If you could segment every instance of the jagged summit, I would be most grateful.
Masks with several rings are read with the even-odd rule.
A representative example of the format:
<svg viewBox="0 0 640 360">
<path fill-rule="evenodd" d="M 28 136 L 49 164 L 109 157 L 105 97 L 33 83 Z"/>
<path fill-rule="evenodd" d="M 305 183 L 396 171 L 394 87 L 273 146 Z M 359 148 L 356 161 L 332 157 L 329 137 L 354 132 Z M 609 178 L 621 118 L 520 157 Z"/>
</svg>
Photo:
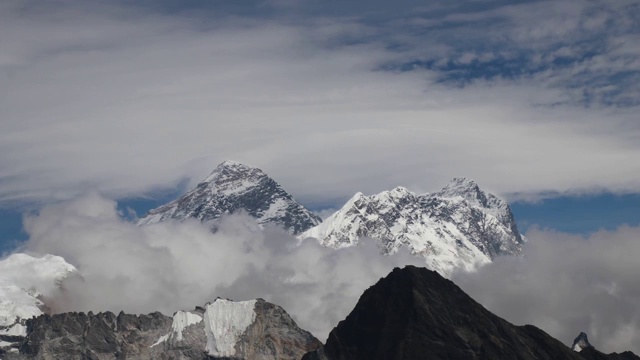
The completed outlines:
<svg viewBox="0 0 640 360">
<path fill-rule="evenodd" d="M 272 224 L 283 228 L 293 234 L 297 234 L 310 228 L 320 223 L 321 219 L 301 205 L 276 182 L 260 169 L 235 161 L 227 160 L 218 165 L 208 177 L 182 197 L 167 204 L 152 210 L 138 222 L 141 226 L 171 220 L 183 221 L 189 218 L 193 218 L 206 222 L 212 222 L 225 215 L 243 211 L 255 218 L 260 225 Z M 217 226 L 213 222 L 212 227 Z"/>
<path fill-rule="evenodd" d="M 495 216 L 501 220 L 508 221 L 511 211 L 507 202 L 495 195 L 483 191 L 475 181 L 464 177 L 458 177 L 453 179 L 441 190 L 431 195 L 442 198 L 454 198 L 459 197 L 464 199 L 471 205 L 490 212 Z"/>
<path fill-rule="evenodd" d="M 301 234 L 300 238 L 316 238 L 324 245 L 335 248 L 349 247 L 357 244 L 360 238 L 367 237 L 381 241 L 384 253 L 394 253 L 402 246 L 408 246 L 413 253 L 424 256 L 429 267 L 445 274 L 456 268 L 472 269 L 479 264 L 490 262 L 494 257 L 501 255 L 520 255 L 524 241 L 519 232 L 509 206 L 505 201 L 492 194 L 484 192 L 475 181 L 464 178 L 455 178 L 440 191 L 430 194 L 418 195 L 403 187 L 399 187 L 370 196 L 359 193 L 355 194 L 343 207 L 319 225 Z"/>
<path fill-rule="evenodd" d="M 255 179 L 267 176 L 261 169 L 231 160 L 226 160 L 218 165 L 211 173 L 208 177 L 203 180 L 202 183 L 209 183 L 214 182 L 218 184 L 222 184 L 244 179 Z"/>
<path fill-rule="evenodd" d="M 589 343 L 588 339 L 587 334 L 583 332 L 581 332 L 575 339 L 572 346 L 571 347 L 574 351 L 579 352 L 588 347 L 594 347 Z"/>
</svg>

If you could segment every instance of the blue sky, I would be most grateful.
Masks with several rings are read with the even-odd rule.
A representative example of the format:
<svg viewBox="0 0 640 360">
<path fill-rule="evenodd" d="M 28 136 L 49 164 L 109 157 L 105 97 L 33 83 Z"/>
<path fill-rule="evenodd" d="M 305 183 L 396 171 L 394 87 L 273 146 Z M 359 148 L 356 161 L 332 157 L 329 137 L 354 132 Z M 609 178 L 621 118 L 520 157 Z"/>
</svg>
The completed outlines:
<svg viewBox="0 0 640 360">
<path fill-rule="evenodd" d="M 21 213 L 96 191 L 142 212 L 178 194 L 154 196 L 165 189 L 192 187 L 225 158 L 260 166 L 305 204 L 314 209 L 337 206 L 355 192 L 375 193 L 401 184 L 417 192 L 435 191 L 454 176 L 468 176 L 493 192 L 506 195 L 523 230 L 535 225 L 581 234 L 637 221 L 640 216 L 640 125 L 637 117 L 640 101 L 640 5 L 637 1 L 573 0 L 543 1 L 340 1 L 284 0 L 227 2 L 194 0 L 149 2 L 73 1 L 5 2 L 0 5 L 0 40 L 4 45 L 0 60 L 0 210 L 0 238 L 6 250 L 8 240 L 21 236 Z M 158 198 L 145 202 L 122 199 Z"/>
</svg>

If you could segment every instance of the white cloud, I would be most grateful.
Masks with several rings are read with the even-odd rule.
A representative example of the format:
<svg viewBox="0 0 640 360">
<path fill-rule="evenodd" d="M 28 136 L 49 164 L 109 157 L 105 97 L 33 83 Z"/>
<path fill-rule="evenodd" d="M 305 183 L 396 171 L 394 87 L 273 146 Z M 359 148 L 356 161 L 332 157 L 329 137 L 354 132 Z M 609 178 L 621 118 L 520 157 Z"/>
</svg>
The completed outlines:
<svg viewBox="0 0 640 360">
<path fill-rule="evenodd" d="M 27 218 L 26 225 L 29 239 L 21 250 L 36 254 L 49 253 L 62 256 L 77 268 L 80 275 L 63 281 L 64 292 L 45 291 L 45 302 L 55 311 L 125 311 L 135 313 L 145 313 L 158 310 L 170 314 L 179 309 L 189 309 L 220 296 L 240 300 L 260 297 L 284 307 L 302 327 L 324 340 L 329 331 L 352 310 L 363 291 L 389 272 L 394 267 L 409 264 L 424 266 L 424 261 L 403 251 L 393 256 L 381 256 L 373 241 L 364 241 L 362 246 L 338 250 L 325 248 L 310 239 L 297 248 L 297 240 L 280 230 L 250 231 L 244 224 L 248 219 L 240 215 L 227 218 L 215 235 L 199 222 L 169 223 L 139 227 L 120 218 L 112 201 L 93 193 L 73 201 L 46 207 L 39 214 Z M 622 227 L 614 231 L 602 231 L 586 238 L 550 231 L 530 230 L 524 258 L 499 258 L 474 273 L 455 273 L 453 279 L 466 292 L 493 312 L 516 324 L 534 324 L 567 344 L 581 331 L 587 332 L 596 347 L 607 352 L 631 350 L 640 353 L 636 340 L 640 332 L 640 287 L 637 282 L 640 227 Z"/>
<path fill-rule="evenodd" d="M 304 203 L 347 198 L 357 191 L 372 193 L 402 184 L 420 192 L 438 189 L 453 176 L 469 176 L 497 192 L 530 194 L 543 191 L 600 190 L 638 192 L 640 165 L 632 160 L 640 156 L 640 131 L 635 120 L 636 109 L 575 106 L 581 89 L 572 92 L 556 85 L 585 71 L 610 66 L 623 70 L 629 61 L 598 56 L 573 69 L 553 70 L 522 79 L 476 81 L 461 89 L 435 81 L 442 75 L 436 71 L 393 72 L 374 70 L 387 63 L 405 61 L 429 51 L 443 58 L 456 56 L 443 39 L 412 36 L 390 27 L 391 35 L 355 19 L 311 18 L 293 23 L 282 20 L 214 17 L 209 22 L 192 15 L 162 15 L 120 6 L 68 6 L 61 3 L 42 12 L 33 7 L 19 8 L 12 1 L 0 7 L 0 35 L 4 50 L 0 65 L 0 120 L 4 129 L 0 137 L 0 201 L 50 200 L 71 198 L 91 188 L 115 197 L 135 195 L 176 184 L 183 176 L 198 182 L 220 161 L 229 158 L 259 165 Z M 518 20 L 518 7 L 508 7 L 497 15 Z M 547 34 L 530 34 L 526 27 L 513 35 L 547 39 Z M 402 40 L 403 52 L 388 49 L 388 40 Z M 553 35 L 578 32 L 574 27 L 555 29 Z M 555 18 L 557 23 L 574 12 L 568 1 L 568 15 Z M 472 27 L 460 29 L 461 33 L 477 32 Z M 595 19 L 586 27 L 600 29 Z M 637 51 L 624 56 L 637 58 Z"/>
<path fill-rule="evenodd" d="M 587 333 L 592 344 L 600 350 L 605 352 L 640 351 L 637 340 L 640 336 L 640 311 L 637 305 L 640 301 L 640 287 L 637 281 L 637 275 L 640 271 L 640 264 L 637 260 L 640 244 L 637 240 L 640 235 L 640 228 L 623 226 L 614 231 L 601 231 L 586 238 L 547 230 L 533 230 L 526 234 L 530 242 L 525 248 L 525 258 L 501 258 L 480 269 L 477 273 L 458 274 L 453 277 L 454 281 L 479 302 L 498 315 L 518 325 L 534 324 L 568 345 L 582 331 Z"/>
<path fill-rule="evenodd" d="M 170 314 L 180 309 L 190 309 L 219 297 L 246 300 L 260 297 L 284 307 L 302 327 L 324 340 L 331 329 L 352 310 L 362 292 L 396 266 L 407 264 L 425 264 L 421 259 L 403 252 L 393 256 L 380 256 L 378 247 L 372 241 L 358 247 L 337 251 L 323 247 L 311 239 L 296 247 L 298 241 L 283 231 L 275 229 L 253 232 L 243 223 L 249 220 L 240 215 L 226 218 L 214 235 L 200 222 L 170 223 L 139 227 L 120 218 L 113 202 L 93 193 L 76 200 L 44 208 L 38 215 L 27 218 L 26 227 L 29 237 L 22 250 L 35 254 L 48 253 L 59 255 L 77 267 L 79 275 L 68 278 L 62 284 L 63 292 L 52 292 L 50 288 L 45 294 L 45 302 L 54 312 L 121 310 L 134 313 L 157 311 Z"/>
</svg>

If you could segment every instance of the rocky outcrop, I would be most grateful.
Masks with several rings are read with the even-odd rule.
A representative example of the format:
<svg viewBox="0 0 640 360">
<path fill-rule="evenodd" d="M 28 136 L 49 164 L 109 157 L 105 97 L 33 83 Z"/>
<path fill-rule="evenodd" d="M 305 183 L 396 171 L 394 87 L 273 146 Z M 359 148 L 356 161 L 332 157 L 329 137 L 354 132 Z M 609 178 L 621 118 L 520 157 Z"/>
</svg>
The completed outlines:
<svg viewBox="0 0 640 360">
<path fill-rule="evenodd" d="M 574 340 L 574 341 L 571 347 L 574 351 L 579 352 L 583 350 L 588 347 L 593 347 L 589 342 L 587 334 L 583 332 L 581 332 Z"/>
<path fill-rule="evenodd" d="M 396 269 L 386 277 L 370 288 L 362 295 L 354 310 L 332 330 L 323 349 L 305 355 L 304 360 L 381 360 L 448 359 L 534 360 L 584 359 L 581 355 L 532 325 L 515 326 L 493 314 L 477 303 L 452 282 L 427 269 L 408 266 L 403 269 Z"/>
<path fill-rule="evenodd" d="M 299 328 L 287 313 L 280 307 L 260 299 L 246 302 L 236 302 L 220 299 L 190 311 L 180 311 L 169 317 L 159 313 L 144 315 L 114 314 L 110 312 L 98 313 L 67 313 L 50 316 L 44 315 L 27 321 L 27 335 L 17 350 L 4 352 L 3 359 L 33 359 L 44 360 L 65 359 L 72 360 L 101 359 L 206 359 L 297 360 L 309 351 L 321 348 L 321 343 L 309 333 Z"/>
</svg>

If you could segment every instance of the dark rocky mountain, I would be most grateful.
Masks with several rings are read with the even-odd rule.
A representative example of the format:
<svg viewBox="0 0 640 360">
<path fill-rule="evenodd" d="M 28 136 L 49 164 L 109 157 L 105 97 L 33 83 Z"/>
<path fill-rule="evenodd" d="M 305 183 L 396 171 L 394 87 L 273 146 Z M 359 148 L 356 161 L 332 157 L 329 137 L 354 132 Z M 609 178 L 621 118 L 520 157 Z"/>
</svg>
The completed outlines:
<svg viewBox="0 0 640 360">
<path fill-rule="evenodd" d="M 639 360 L 640 358 L 633 353 L 628 351 L 620 354 L 617 353 L 605 354 L 597 350 L 590 344 L 586 333 L 581 332 L 575 339 L 571 347 L 574 351 L 579 353 L 582 358 L 592 360 Z"/>
<path fill-rule="evenodd" d="M 573 350 L 579 352 L 584 349 L 588 347 L 593 347 L 589 342 L 587 334 L 583 332 L 581 332 L 575 339 L 571 347 Z"/>
<path fill-rule="evenodd" d="M 356 245 L 360 238 L 367 237 L 375 239 L 381 242 L 384 253 L 394 253 L 402 246 L 408 247 L 412 253 L 425 257 L 428 267 L 445 275 L 455 268 L 471 269 L 480 264 L 488 263 L 498 255 L 521 255 L 524 240 L 518 230 L 510 208 L 507 202 L 480 189 L 476 182 L 465 178 L 455 178 L 440 191 L 428 194 L 416 194 L 402 187 L 369 196 L 358 193 L 339 210 L 317 226 L 301 234 L 300 238 L 316 238 L 324 245 L 335 248 L 339 248 Z"/>
<path fill-rule="evenodd" d="M 243 359 L 278 360 L 283 359 L 298 360 L 307 352 L 319 348 L 322 344 L 309 333 L 299 328 L 287 313 L 280 307 L 260 299 L 241 302 L 219 299 L 192 311 L 178 311 L 172 318 L 159 313 L 144 315 L 115 314 L 107 312 L 97 314 L 67 313 L 50 316 L 46 314 L 27 321 L 27 336 L 14 348 L 0 350 L 0 358 L 7 360 L 16 359 L 39 359 L 43 360 L 66 359 L 71 360 L 102 359 Z"/>
<path fill-rule="evenodd" d="M 258 225 L 272 224 L 283 228 L 292 234 L 298 234 L 320 223 L 321 219 L 301 205 L 276 182 L 260 169 L 232 161 L 225 161 L 218 166 L 207 178 L 182 197 L 167 204 L 152 210 L 143 218 L 139 220 L 140 225 L 152 224 L 169 220 L 175 220 L 180 221 L 192 218 L 205 222 L 212 222 L 225 215 L 242 211 L 257 219 Z"/>
<path fill-rule="evenodd" d="M 464 359 L 521 360 L 529 359 L 550 360 L 591 358 L 591 348 L 587 348 L 584 356 L 532 325 L 515 326 L 493 314 L 477 303 L 452 282 L 427 269 L 408 266 L 403 269 L 396 269 L 365 292 L 352 312 L 332 330 L 323 349 L 317 350 L 305 355 L 304 360 L 365 360 Z M 599 356 L 592 359 L 620 359 L 617 354 L 608 355 L 592 352 Z M 639 359 L 629 353 L 630 359 Z"/>
</svg>

